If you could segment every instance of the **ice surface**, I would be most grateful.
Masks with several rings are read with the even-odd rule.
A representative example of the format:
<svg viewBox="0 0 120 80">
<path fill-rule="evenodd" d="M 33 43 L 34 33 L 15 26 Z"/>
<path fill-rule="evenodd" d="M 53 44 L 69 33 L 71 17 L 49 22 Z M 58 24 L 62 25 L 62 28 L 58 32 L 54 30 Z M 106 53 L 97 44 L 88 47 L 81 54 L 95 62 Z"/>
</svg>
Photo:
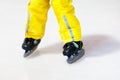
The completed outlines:
<svg viewBox="0 0 120 80">
<path fill-rule="evenodd" d="M 36 52 L 31 57 L 27 58 L 23 58 L 24 51 L 21 49 L 21 45 L 24 38 L 24 32 L 27 14 L 27 6 L 28 0 L 4 0 L 0 2 L 0 56 L 0 80 L 120 80 L 120 47 L 120 35 L 119 37 L 120 31 L 120 1 L 118 0 L 73 0 L 73 3 L 75 7 L 76 12 L 76 16 L 77 16 L 81 23 L 82 30 L 83 36 L 83 40 L 85 47 L 86 53 L 84 57 L 76 62 L 77 63 L 69 64 L 66 62 L 66 58 L 62 54 L 62 48 L 63 44 L 60 39 L 58 31 L 59 27 L 55 16 L 51 7 L 50 9 L 48 19 L 46 26 L 46 33 L 43 39 Z"/>
</svg>

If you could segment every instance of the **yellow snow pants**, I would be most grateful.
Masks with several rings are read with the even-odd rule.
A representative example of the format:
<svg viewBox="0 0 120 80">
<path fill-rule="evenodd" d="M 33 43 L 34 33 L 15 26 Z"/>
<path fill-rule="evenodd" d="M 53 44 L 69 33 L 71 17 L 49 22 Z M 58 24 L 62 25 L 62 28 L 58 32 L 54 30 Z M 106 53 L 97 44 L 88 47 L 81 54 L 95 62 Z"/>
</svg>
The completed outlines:
<svg viewBox="0 0 120 80">
<path fill-rule="evenodd" d="M 60 35 L 63 42 L 65 43 L 73 41 L 81 41 L 82 37 L 81 32 L 80 24 L 74 13 L 74 8 L 72 4 L 72 0 L 51 0 L 52 1 L 51 4 L 56 16 L 60 27 L 59 30 Z M 28 38 L 41 39 L 44 35 L 45 30 L 45 26 L 47 18 L 47 14 L 50 6 L 50 0 L 31 0 L 30 1 L 28 5 L 28 20 L 26 26 L 26 35 L 25 33 L 26 38 Z M 50 36 L 52 36 L 51 34 Z"/>
</svg>

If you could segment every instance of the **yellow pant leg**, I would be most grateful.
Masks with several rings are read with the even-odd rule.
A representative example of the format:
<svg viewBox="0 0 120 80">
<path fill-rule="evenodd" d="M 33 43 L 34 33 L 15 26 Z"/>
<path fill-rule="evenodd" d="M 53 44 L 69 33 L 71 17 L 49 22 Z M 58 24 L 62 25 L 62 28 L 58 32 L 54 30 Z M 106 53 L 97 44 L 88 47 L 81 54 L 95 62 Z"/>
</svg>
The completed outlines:
<svg viewBox="0 0 120 80">
<path fill-rule="evenodd" d="M 26 35 L 24 35 L 28 38 L 30 38 L 39 39 L 43 37 L 45 30 L 45 26 L 47 18 L 47 13 L 50 6 L 49 4 L 49 0 L 30 0 L 29 4 L 28 5 L 28 20 L 26 26 Z"/>
<path fill-rule="evenodd" d="M 58 20 L 58 22 L 60 26 L 60 30 L 59 30 L 61 37 L 61 38 L 63 41 L 65 43 L 73 41 L 80 41 L 82 38 L 80 24 L 74 13 L 75 13 L 74 10 L 74 8 L 72 4 L 72 0 L 52 0 L 52 6 L 56 15 L 56 16 Z"/>
</svg>

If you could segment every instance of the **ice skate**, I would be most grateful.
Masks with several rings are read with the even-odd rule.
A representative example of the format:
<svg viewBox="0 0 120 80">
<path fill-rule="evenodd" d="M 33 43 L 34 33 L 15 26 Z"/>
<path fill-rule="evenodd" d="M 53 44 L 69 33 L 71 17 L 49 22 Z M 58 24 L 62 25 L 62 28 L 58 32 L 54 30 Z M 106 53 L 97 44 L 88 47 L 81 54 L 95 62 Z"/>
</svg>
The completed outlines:
<svg viewBox="0 0 120 80">
<path fill-rule="evenodd" d="M 26 57 L 33 53 L 37 48 L 37 47 L 41 40 L 40 39 L 36 40 L 32 38 L 25 38 L 25 39 L 22 45 L 22 48 L 25 50 L 24 57 Z"/>
<path fill-rule="evenodd" d="M 83 47 L 83 43 L 81 41 L 75 42 L 74 41 L 72 42 L 66 43 L 63 48 L 64 49 L 63 54 L 68 57 L 67 62 L 71 64 L 72 63 L 76 61 L 81 58 L 84 54 L 85 52 Z"/>
</svg>

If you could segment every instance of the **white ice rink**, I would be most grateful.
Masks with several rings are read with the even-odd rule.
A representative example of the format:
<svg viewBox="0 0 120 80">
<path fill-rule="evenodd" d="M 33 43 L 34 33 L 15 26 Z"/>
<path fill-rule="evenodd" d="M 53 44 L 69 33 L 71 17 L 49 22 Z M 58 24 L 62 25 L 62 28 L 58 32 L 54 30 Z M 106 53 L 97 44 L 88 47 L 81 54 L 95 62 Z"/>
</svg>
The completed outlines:
<svg viewBox="0 0 120 80">
<path fill-rule="evenodd" d="M 24 32 L 25 26 L 27 19 L 26 20 L 27 14 L 27 4 L 28 0 L 1 0 L 0 3 L 0 57 L 0 80 L 120 80 L 120 26 L 120 0 L 73 0 L 73 3 L 75 7 L 76 12 L 76 16 L 77 16 L 81 23 L 82 30 L 83 36 L 83 40 L 85 47 L 86 53 L 84 57 L 79 60 L 75 63 L 69 65 L 66 61 L 67 57 L 62 56 L 62 49 L 63 45 L 60 38 L 58 31 L 59 27 L 55 16 L 51 7 L 49 11 L 48 20 L 46 26 L 46 33 L 42 41 L 37 50 L 34 54 L 27 58 L 23 58 L 23 53 L 25 52 L 21 49 L 21 45 L 23 41 L 24 37 Z"/>
</svg>

